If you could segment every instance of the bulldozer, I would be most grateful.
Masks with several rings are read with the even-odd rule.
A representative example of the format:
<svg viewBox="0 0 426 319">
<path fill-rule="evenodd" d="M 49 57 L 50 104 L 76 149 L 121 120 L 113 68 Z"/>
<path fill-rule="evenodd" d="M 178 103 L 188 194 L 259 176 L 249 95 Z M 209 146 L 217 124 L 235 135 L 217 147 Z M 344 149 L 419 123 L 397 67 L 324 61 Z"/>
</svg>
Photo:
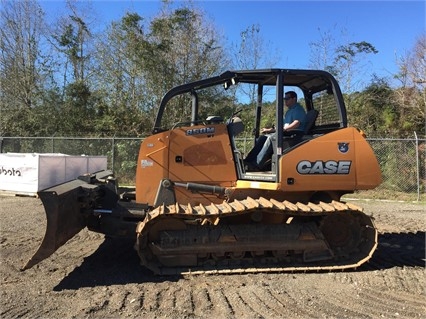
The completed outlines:
<svg viewBox="0 0 426 319">
<path fill-rule="evenodd" d="M 375 189 L 381 182 L 381 172 L 377 159 L 364 134 L 360 129 L 348 126 L 346 109 L 342 93 L 336 80 L 329 72 L 319 70 L 283 69 L 258 69 L 250 70 L 227 71 L 219 75 L 177 86 L 169 90 L 161 100 L 151 135 L 142 140 L 137 160 L 135 192 L 120 193 L 113 171 L 90 172 L 69 182 L 40 191 L 38 195 L 44 206 L 47 219 L 46 233 L 38 250 L 22 269 L 27 269 L 47 258 L 84 228 L 113 237 L 133 238 L 141 265 L 159 275 L 305 271 L 330 271 L 357 268 L 370 259 L 377 247 L 377 231 L 372 217 L 364 213 L 362 208 L 341 199 L 345 195 L 360 190 Z M 277 129 L 273 140 L 273 152 L 265 169 L 253 171 L 247 169 L 244 159 L 248 151 L 239 134 L 249 131 L 250 139 L 254 141 L 260 136 L 268 108 L 276 128 L 283 128 L 284 94 L 288 89 L 298 92 L 300 102 L 306 110 L 306 125 L 303 131 L 288 135 Z M 255 102 L 238 104 L 242 108 L 212 106 L 216 102 L 231 101 L 249 91 L 253 93 Z M 240 111 L 251 106 L 249 120 L 241 120 Z M 208 114 L 210 109 L 216 111 L 225 110 L 227 114 Z"/>
</svg>

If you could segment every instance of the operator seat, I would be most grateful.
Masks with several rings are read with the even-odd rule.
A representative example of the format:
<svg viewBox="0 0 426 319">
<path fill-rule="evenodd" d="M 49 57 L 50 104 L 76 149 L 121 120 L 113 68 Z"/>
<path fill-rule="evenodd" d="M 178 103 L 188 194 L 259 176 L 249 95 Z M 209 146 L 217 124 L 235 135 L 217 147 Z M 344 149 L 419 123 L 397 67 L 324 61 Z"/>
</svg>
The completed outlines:
<svg viewBox="0 0 426 319">
<path fill-rule="evenodd" d="M 235 160 L 236 168 L 240 176 L 244 173 L 244 164 L 241 152 L 240 151 L 237 147 L 235 141 L 235 137 L 239 134 L 244 131 L 244 124 L 240 118 L 236 116 L 235 116 L 230 119 L 227 121 L 228 135 L 229 133 L 231 147 L 233 151 Z"/>
<path fill-rule="evenodd" d="M 317 110 L 313 109 L 312 109 L 308 111 L 305 116 L 305 124 L 304 133 L 305 135 L 310 133 L 310 132 L 314 126 L 314 125 L 319 113 Z"/>
<path fill-rule="evenodd" d="M 235 116 L 236 117 L 234 117 L 228 121 L 228 130 L 232 137 L 234 137 L 244 131 L 244 124 L 240 118 Z"/>
</svg>

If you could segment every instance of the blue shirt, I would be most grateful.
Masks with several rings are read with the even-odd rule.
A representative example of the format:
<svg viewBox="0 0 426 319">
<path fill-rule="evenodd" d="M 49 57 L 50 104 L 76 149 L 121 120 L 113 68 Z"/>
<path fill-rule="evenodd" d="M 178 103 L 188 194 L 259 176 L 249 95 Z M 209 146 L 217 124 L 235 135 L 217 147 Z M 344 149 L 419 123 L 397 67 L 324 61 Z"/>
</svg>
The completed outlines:
<svg viewBox="0 0 426 319">
<path fill-rule="evenodd" d="M 290 106 L 285 114 L 284 120 L 284 124 L 290 124 L 294 121 L 297 120 L 300 122 L 299 126 L 296 130 L 301 130 L 303 131 L 305 127 L 305 123 L 306 113 L 303 107 L 298 103 L 297 103 L 291 107 Z"/>
</svg>

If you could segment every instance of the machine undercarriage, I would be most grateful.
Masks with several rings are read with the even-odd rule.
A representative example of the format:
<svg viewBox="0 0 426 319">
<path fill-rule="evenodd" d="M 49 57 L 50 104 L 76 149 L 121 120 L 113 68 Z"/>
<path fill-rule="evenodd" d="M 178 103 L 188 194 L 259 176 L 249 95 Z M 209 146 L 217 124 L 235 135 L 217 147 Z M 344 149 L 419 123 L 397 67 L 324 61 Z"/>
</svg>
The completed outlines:
<svg viewBox="0 0 426 319">
<path fill-rule="evenodd" d="M 357 207 L 347 203 L 334 201 L 330 203 L 291 203 L 287 201 L 281 202 L 274 200 L 248 198 L 227 203 L 192 207 L 178 204 L 160 207 L 148 213 L 146 219 L 137 226 L 137 242 L 135 247 L 139 254 L 142 264 L 157 274 L 239 272 L 313 271 L 356 268 L 370 258 L 377 245 L 377 233 L 372 220 Z"/>
</svg>

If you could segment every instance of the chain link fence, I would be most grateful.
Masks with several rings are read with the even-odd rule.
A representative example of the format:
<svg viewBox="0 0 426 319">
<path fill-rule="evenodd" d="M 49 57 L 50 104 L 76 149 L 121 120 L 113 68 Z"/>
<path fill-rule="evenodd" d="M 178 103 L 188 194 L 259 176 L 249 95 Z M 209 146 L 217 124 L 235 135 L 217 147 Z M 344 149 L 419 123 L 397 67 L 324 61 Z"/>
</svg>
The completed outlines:
<svg viewBox="0 0 426 319">
<path fill-rule="evenodd" d="M 385 199 L 426 200 L 425 192 L 426 186 L 426 139 L 420 139 L 416 137 L 412 139 L 368 139 L 379 161 L 383 177 L 383 183 L 374 191 L 362 192 L 355 194 L 362 197 L 371 197 Z M 60 153 L 70 155 L 103 155 L 108 157 L 108 168 L 113 170 L 121 184 L 135 185 L 135 174 L 139 149 L 142 138 L 82 138 L 60 137 L 1 137 L 0 142 L 0 153 Z M 254 143 L 252 137 L 238 138 L 236 143 L 240 150 L 246 154 Z"/>
<path fill-rule="evenodd" d="M 393 199 L 404 198 L 403 194 L 413 195 L 405 198 L 420 200 L 426 200 L 426 139 L 421 139 L 415 138 L 413 139 L 368 139 L 377 157 L 382 172 L 383 182 L 375 191 L 382 193 L 382 197 Z"/>
</svg>

